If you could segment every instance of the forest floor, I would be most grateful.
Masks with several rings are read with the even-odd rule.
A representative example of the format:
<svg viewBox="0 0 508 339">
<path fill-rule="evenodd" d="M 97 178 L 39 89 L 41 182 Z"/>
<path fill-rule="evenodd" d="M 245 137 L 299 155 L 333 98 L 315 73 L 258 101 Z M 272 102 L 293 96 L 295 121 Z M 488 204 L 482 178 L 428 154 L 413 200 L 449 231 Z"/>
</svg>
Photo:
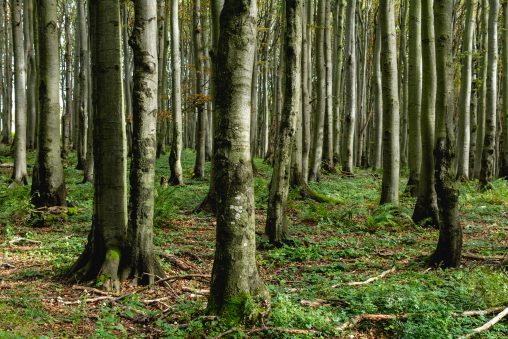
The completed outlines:
<svg viewBox="0 0 508 339">
<path fill-rule="evenodd" d="M 260 160 L 255 161 L 259 172 L 255 179 L 259 269 L 271 293 L 271 309 L 261 324 L 232 330 L 226 319 L 217 319 L 205 315 L 208 276 L 212 266 L 214 246 L 214 218 L 206 213 L 194 214 L 190 213 L 204 198 L 208 189 L 208 182 L 191 180 L 194 154 L 187 150 L 184 155 L 186 186 L 161 188 L 157 182 L 155 243 L 168 276 L 178 276 L 165 286 L 155 286 L 144 290 L 125 284 L 120 294 L 112 294 L 66 282 L 61 276 L 76 259 L 84 247 L 92 216 L 92 184 L 81 184 L 81 172 L 75 170 L 75 155 L 70 155 L 65 170 L 70 209 L 34 210 L 28 199 L 30 187 L 8 188 L 10 169 L 0 166 L 0 338 L 21 337 L 218 337 L 277 337 L 433 338 L 454 337 L 466 334 L 495 316 L 496 311 L 468 316 L 462 312 L 508 307 L 508 183 L 501 180 L 495 182 L 493 191 L 480 192 L 476 182 L 461 185 L 460 218 L 465 231 L 464 258 L 461 268 L 449 270 L 430 270 L 425 265 L 425 260 L 437 243 L 437 230 L 415 226 L 410 219 L 414 199 L 403 195 L 400 207 L 378 205 L 381 182 L 379 174 L 361 170 L 353 179 L 329 174 L 311 186 L 317 191 L 334 198 L 339 204 L 325 204 L 301 199 L 297 191 L 290 192 L 289 214 L 293 247 L 270 248 L 262 236 L 265 218 L 270 168 Z M 504 320 L 483 334 L 486 339 L 508 337 L 508 322 Z M 168 174 L 167 156 L 157 162 L 157 178 Z M 0 151 L 0 163 L 13 163 L 3 147 Z M 355 284 L 382 275 L 368 283 Z M 192 275 L 186 281 L 179 276 Z M 29 161 L 33 164 L 34 156 L 31 152 Z"/>
</svg>

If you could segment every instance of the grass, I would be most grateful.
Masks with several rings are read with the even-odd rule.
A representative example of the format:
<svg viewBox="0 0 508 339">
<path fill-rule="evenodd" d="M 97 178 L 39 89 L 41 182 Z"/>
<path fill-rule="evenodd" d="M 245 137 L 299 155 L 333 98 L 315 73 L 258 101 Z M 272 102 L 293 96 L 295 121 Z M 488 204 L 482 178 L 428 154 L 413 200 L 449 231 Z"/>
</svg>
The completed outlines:
<svg viewBox="0 0 508 339">
<path fill-rule="evenodd" d="M 321 182 L 312 184 L 312 189 L 338 200 L 341 204 L 325 204 L 301 199 L 297 191 L 291 193 L 287 211 L 291 221 L 291 235 L 295 242 L 293 247 L 270 248 L 262 237 L 271 168 L 259 160 L 255 160 L 259 173 L 255 178 L 257 228 L 259 248 L 257 257 L 260 272 L 272 295 L 270 314 L 264 315 L 264 324 L 271 328 L 279 327 L 317 331 L 324 337 L 395 338 L 438 338 L 457 337 L 486 322 L 493 316 L 470 317 L 454 317 L 453 313 L 508 305 L 508 277 L 506 268 L 494 261 L 477 261 L 465 258 L 461 268 L 450 270 L 428 270 L 423 263 L 435 247 L 438 232 L 412 224 L 410 217 L 415 200 L 403 195 L 400 206 L 378 206 L 381 179 L 374 173 L 360 170 L 355 178 L 344 178 L 337 175 L 324 176 Z M 9 188 L 8 173 L 0 173 L 0 325 L 0 338 L 29 337 L 91 337 L 102 338 L 125 337 L 212 337 L 230 329 L 224 320 L 205 318 L 206 296 L 194 292 L 208 288 L 207 284 L 199 281 L 176 281 L 169 287 L 157 287 L 110 305 L 103 301 L 83 302 L 101 296 L 91 291 L 78 290 L 60 278 L 83 250 L 92 215 L 92 185 L 80 183 L 82 174 L 74 169 L 75 155 L 71 154 L 65 165 L 68 199 L 73 208 L 58 214 L 35 216 L 28 198 L 30 187 Z M 185 150 L 183 163 L 186 186 L 162 188 L 157 184 L 155 227 L 155 243 L 159 251 L 177 257 L 185 264 L 183 268 L 165 260 L 161 261 L 168 275 L 190 273 L 210 273 L 212 264 L 214 243 L 214 218 L 206 213 L 189 214 L 204 198 L 209 190 L 207 181 L 191 180 L 194 154 Z M 476 181 L 461 186 L 461 219 L 465 234 L 464 252 L 484 256 L 505 256 L 508 249 L 508 183 L 501 180 L 495 182 L 491 191 L 481 192 Z M 365 313 L 406 314 L 408 319 L 377 322 L 363 322 L 343 332 L 336 329 L 357 315 Z M 508 334 L 508 324 L 505 320 L 483 334 L 482 338 L 505 338 Z M 394 266 L 395 272 L 367 285 L 351 286 L 347 284 L 376 276 Z M 157 162 L 157 177 L 169 174 L 169 167 L 166 156 Z M 307 336 L 267 331 L 256 335 L 283 338 Z M 0 147 L 0 162 L 10 163 L 9 150 Z M 250 327 L 231 333 L 231 337 L 246 337 Z M 9 242 L 17 237 L 27 238 L 41 243 Z M 124 284 L 123 293 L 135 292 L 136 287 Z M 32 152 L 28 159 L 33 164 Z"/>
</svg>

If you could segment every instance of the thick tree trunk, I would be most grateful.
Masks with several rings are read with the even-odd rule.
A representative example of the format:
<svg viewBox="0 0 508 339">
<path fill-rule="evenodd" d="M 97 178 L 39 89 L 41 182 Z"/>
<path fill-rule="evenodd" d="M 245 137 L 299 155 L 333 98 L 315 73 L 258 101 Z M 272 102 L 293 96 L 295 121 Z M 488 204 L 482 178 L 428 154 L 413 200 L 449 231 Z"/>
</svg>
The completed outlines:
<svg viewBox="0 0 508 339">
<path fill-rule="evenodd" d="M 433 8 L 434 0 L 422 0 L 422 66 L 423 70 L 422 95 L 421 127 L 422 143 L 422 163 L 419 182 L 417 199 L 412 218 L 415 223 L 426 221 L 428 225 L 439 226 L 439 218 L 435 185 L 434 161 L 433 152 L 435 141 L 435 121 L 436 89 L 437 85 L 434 23 L 434 19 Z"/>
<path fill-rule="evenodd" d="M 380 20 L 382 49 L 381 53 L 382 67 L 383 121 L 383 174 L 381 198 L 381 204 L 398 204 L 399 200 L 400 153 L 399 134 L 400 123 L 399 120 L 399 101 L 397 63 L 397 47 L 395 27 L 394 0 L 381 0 L 380 5 Z"/>
<path fill-rule="evenodd" d="M 483 187 L 487 187 L 493 179 L 495 170 L 496 153 L 497 121 L 497 94 L 498 44 L 498 26 L 499 4 L 499 0 L 490 0 L 489 27 L 488 59 L 487 82 L 486 112 L 485 137 L 483 147 L 482 163 L 481 167 L 480 180 Z"/>
<path fill-rule="evenodd" d="M 346 44 L 345 69 L 345 102 L 344 123 L 342 153 L 342 171 L 347 175 L 353 174 L 353 164 L 355 127 L 356 123 L 357 99 L 357 67 L 356 45 L 355 41 L 356 35 L 356 1 L 348 1 L 346 19 Z"/>
<path fill-rule="evenodd" d="M 436 249 L 430 259 L 430 264 L 434 266 L 455 267 L 460 265 L 462 246 L 462 228 L 458 220 L 459 196 L 454 165 L 456 148 L 455 137 L 454 104 L 454 73 L 453 52 L 452 48 L 454 0 L 440 0 L 435 2 L 434 10 L 435 16 L 436 38 L 437 98 L 436 102 L 437 122 L 437 139 L 434 154 L 436 161 L 436 190 L 438 197 L 440 228 L 438 244 Z"/>
<path fill-rule="evenodd" d="M 408 79 L 408 154 L 409 178 L 406 190 L 413 196 L 417 195 L 420 178 L 420 172 L 422 161 L 422 147 L 421 122 L 422 100 L 422 56 L 421 5 L 421 1 L 409 1 L 409 34 L 408 71 L 407 75 Z"/>
<path fill-rule="evenodd" d="M 469 167 L 470 139 L 471 100 L 473 69 L 473 45 L 474 9 L 476 5 L 476 0 L 467 0 L 466 3 L 467 10 L 465 28 L 462 45 L 462 53 L 463 55 L 461 77 L 461 87 L 459 107 L 459 112 L 460 116 L 459 121 L 458 146 L 458 167 L 457 174 L 460 179 L 469 180 Z"/>
<path fill-rule="evenodd" d="M 184 185 L 181 161 L 181 155 L 183 146 L 182 129 L 181 85 L 181 68 L 180 49 L 179 44 L 180 38 L 178 18 L 178 1 L 171 1 L 171 46 L 172 86 L 172 106 L 173 114 L 172 131 L 173 129 L 172 137 L 171 150 L 169 159 L 170 171 L 170 178 L 169 180 L 172 185 Z"/>
<path fill-rule="evenodd" d="M 225 314 L 232 317 L 231 321 L 241 321 L 246 314 L 246 305 L 251 304 L 250 299 L 259 297 L 267 298 L 267 291 L 259 276 L 256 264 L 255 225 L 253 177 L 250 155 L 250 105 L 254 48 L 255 44 L 257 6 L 255 0 L 226 0 L 221 17 L 220 39 L 215 62 L 215 84 L 216 88 L 215 105 L 216 124 L 213 160 L 213 177 L 217 201 L 217 220 L 216 245 L 208 309 L 210 313 Z"/>
<path fill-rule="evenodd" d="M 23 22 L 22 18 L 23 8 L 23 4 L 21 0 L 11 0 L 11 17 L 14 58 L 15 101 L 15 138 L 14 142 L 15 150 L 14 170 L 12 176 L 12 180 L 16 183 L 28 184 L 27 164 L 26 153 L 27 140 L 26 136 L 27 124 L 27 109 L 26 86 L 26 68 L 23 38 Z"/>
<path fill-rule="evenodd" d="M 130 206 L 128 237 L 129 245 L 127 249 L 127 266 L 130 270 L 129 277 L 142 284 L 152 284 L 163 276 L 164 272 L 158 262 L 153 243 L 154 187 L 156 152 L 158 89 L 158 72 L 156 39 L 157 33 L 157 10 L 156 3 L 152 0 L 136 0 L 135 5 L 135 17 L 134 28 L 131 40 L 134 56 L 133 121 L 133 137 L 132 158 L 130 174 Z"/>
<path fill-rule="evenodd" d="M 270 186 L 265 233 L 268 235 L 270 242 L 277 245 L 282 244 L 288 239 L 286 207 L 290 181 L 290 169 L 292 150 L 298 119 L 298 113 L 300 109 L 301 99 L 301 43 L 302 37 L 301 16 L 302 4 L 301 0 L 291 0 L 286 3 L 286 11 L 284 15 L 286 22 L 286 33 L 284 39 L 284 45 L 286 86 L 285 87 L 284 102 L 278 134 L 277 145 L 275 152 L 274 167 Z"/>
<path fill-rule="evenodd" d="M 58 36 L 58 29 L 56 25 L 58 12 L 56 0 L 38 0 L 39 30 L 39 79 L 40 117 L 39 121 L 37 162 L 34 168 L 31 192 L 32 202 L 36 207 L 51 206 L 66 206 L 66 194 L 60 144 L 60 116 L 59 85 L 58 81 L 59 71 Z"/>
<path fill-rule="evenodd" d="M 91 231 L 84 251 L 71 270 L 68 276 L 77 281 L 89 281 L 98 280 L 103 282 L 105 289 L 120 289 L 120 280 L 128 277 L 131 268 L 126 266 L 128 256 L 126 230 L 127 232 L 127 187 L 126 183 L 127 163 L 126 136 L 121 67 L 120 0 L 105 0 L 90 3 L 90 19 L 93 29 L 93 49 L 92 56 L 94 68 L 94 98 L 96 110 L 94 112 L 94 213 Z"/>
</svg>

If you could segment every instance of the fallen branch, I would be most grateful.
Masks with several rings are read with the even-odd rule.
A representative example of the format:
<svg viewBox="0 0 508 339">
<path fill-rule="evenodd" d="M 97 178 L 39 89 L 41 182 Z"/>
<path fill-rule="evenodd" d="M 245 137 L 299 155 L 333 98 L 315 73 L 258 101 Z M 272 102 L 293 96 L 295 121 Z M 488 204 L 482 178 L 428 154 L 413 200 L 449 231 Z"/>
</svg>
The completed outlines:
<svg viewBox="0 0 508 339">
<path fill-rule="evenodd" d="M 486 256 L 475 254 L 466 253 L 461 255 L 463 256 L 462 257 L 466 259 L 478 260 L 487 261 L 503 261 L 508 259 L 508 257 L 506 256 Z"/>
<path fill-rule="evenodd" d="M 451 315 L 455 317 L 468 316 L 481 316 L 490 315 L 501 311 L 505 309 L 505 307 L 495 307 L 486 310 L 470 311 L 466 311 L 462 313 L 454 313 Z"/>
<path fill-rule="evenodd" d="M 350 282 L 346 284 L 349 286 L 354 286 L 365 285 L 383 278 L 389 274 L 394 273 L 396 270 L 396 268 L 394 267 L 389 270 L 383 272 L 379 275 L 375 277 L 370 278 L 364 281 L 356 282 Z M 332 288 L 336 288 L 342 285 L 343 284 L 339 284 L 332 286 Z"/>
<path fill-rule="evenodd" d="M 183 270 L 189 270 L 193 267 L 182 260 L 172 255 L 166 253 L 162 253 L 160 256 L 165 259 L 167 260 L 173 265 Z"/>
<path fill-rule="evenodd" d="M 476 328 L 473 330 L 468 334 L 462 337 L 463 338 L 469 338 L 475 335 L 485 331 L 489 329 L 501 320 L 506 316 L 508 315 L 508 307 L 507 307 L 500 313 L 495 317 L 488 322 L 483 325 L 483 326 Z"/>
<path fill-rule="evenodd" d="M 9 245 L 13 245 L 18 243 L 23 242 L 34 244 L 42 244 L 42 242 L 40 241 L 32 240 L 27 238 L 19 237 L 15 237 L 15 238 L 10 241 L 9 240 Z"/>
<path fill-rule="evenodd" d="M 210 290 L 206 289 L 196 289 L 189 287 L 184 287 L 183 286 L 182 291 L 192 293 L 192 294 L 208 296 L 210 294 Z"/>
<path fill-rule="evenodd" d="M 111 296 L 111 293 L 109 292 L 94 288 L 85 286 L 74 285 L 73 287 L 72 285 L 72 289 L 77 290 L 81 290 L 85 292 L 92 292 L 100 295 L 107 296 Z"/>
<path fill-rule="evenodd" d="M 64 305 L 78 305 L 84 303 L 94 303 L 100 301 L 113 299 L 113 297 L 111 296 L 103 296 L 99 297 L 88 299 L 72 301 L 62 301 L 60 302 Z"/>
<path fill-rule="evenodd" d="M 271 327 L 263 326 L 265 327 L 254 328 L 245 332 L 246 335 L 250 335 L 262 332 L 272 331 L 273 332 L 277 332 L 295 335 L 317 335 L 321 333 L 315 330 L 309 329 L 297 329 L 278 327 Z M 214 339 L 219 339 L 227 336 L 230 334 L 242 331 L 238 328 L 234 327 L 214 337 Z"/>
</svg>

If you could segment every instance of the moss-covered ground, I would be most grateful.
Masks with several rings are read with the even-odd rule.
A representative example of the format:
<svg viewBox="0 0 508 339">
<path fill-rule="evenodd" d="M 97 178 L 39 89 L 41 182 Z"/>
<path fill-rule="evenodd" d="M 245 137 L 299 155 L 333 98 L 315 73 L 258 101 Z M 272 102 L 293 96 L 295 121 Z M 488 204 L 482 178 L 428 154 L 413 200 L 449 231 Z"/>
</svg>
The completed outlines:
<svg viewBox="0 0 508 339">
<path fill-rule="evenodd" d="M 353 178 L 325 174 L 320 183 L 311 183 L 314 190 L 334 198 L 341 204 L 325 204 L 301 199 L 297 191 L 291 192 L 288 215 L 291 221 L 291 234 L 295 246 L 272 249 L 262 238 L 265 218 L 270 167 L 256 159 L 258 173 L 255 180 L 258 242 L 258 266 L 272 296 L 270 310 L 258 323 L 231 330 L 227 320 L 205 316 L 208 279 L 197 276 L 189 280 L 175 279 L 163 285 L 144 290 L 125 284 L 119 299 L 114 295 L 74 285 L 63 280 L 62 275 L 72 264 L 84 247 L 92 216 L 92 184 L 81 184 L 82 173 L 74 169 L 76 155 L 70 155 L 65 170 L 70 208 L 45 211 L 34 210 L 29 202 L 29 187 L 8 188 L 11 158 L 7 149 L 0 148 L 0 169 L 0 338 L 35 337 L 192 337 L 264 337 L 283 338 L 306 337 L 405 338 L 446 338 L 458 337 L 485 323 L 495 315 L 461 316 L 461 312 L 508 306 L 508 183 L 501 180 L 495 182 L 491 191 L 480 192 L 476 181 L 461 185 L 460 218 L 465 232 L 464 259 L 461 268 L 449 270 L 428 270 L 425 261 L 437 242 L 437 230 L 415 226 L 410 219 L 414 199 L 403 195 L 400 207 L 378 205 L 381 182 L 378 172 L 361 171 Z M 211 270 L 214 247 L 214 217 L 204 212 L 195 215 L 190 212 L 206 197 L 209 182 L 192 180 L 193 153 L 187 150 L 184 155 L 185 186 L 161 188 L 157 182 L 155 243 L 168 276 L 192 274 L 206 276 Z M 507 338 L 508 322 L 503 321 L 481 335 L 485 338 Z M 350 321 L 360 314 L 396 315 L 398 319 Z M 157 178 L 169 175 L 167 156 L 157 162 Z M 389 271 L 384 277 L 364 285 L 350 285 Z M 29 161 L 33 164 L 34 156 L 31 152 Z"/>
</svg>

